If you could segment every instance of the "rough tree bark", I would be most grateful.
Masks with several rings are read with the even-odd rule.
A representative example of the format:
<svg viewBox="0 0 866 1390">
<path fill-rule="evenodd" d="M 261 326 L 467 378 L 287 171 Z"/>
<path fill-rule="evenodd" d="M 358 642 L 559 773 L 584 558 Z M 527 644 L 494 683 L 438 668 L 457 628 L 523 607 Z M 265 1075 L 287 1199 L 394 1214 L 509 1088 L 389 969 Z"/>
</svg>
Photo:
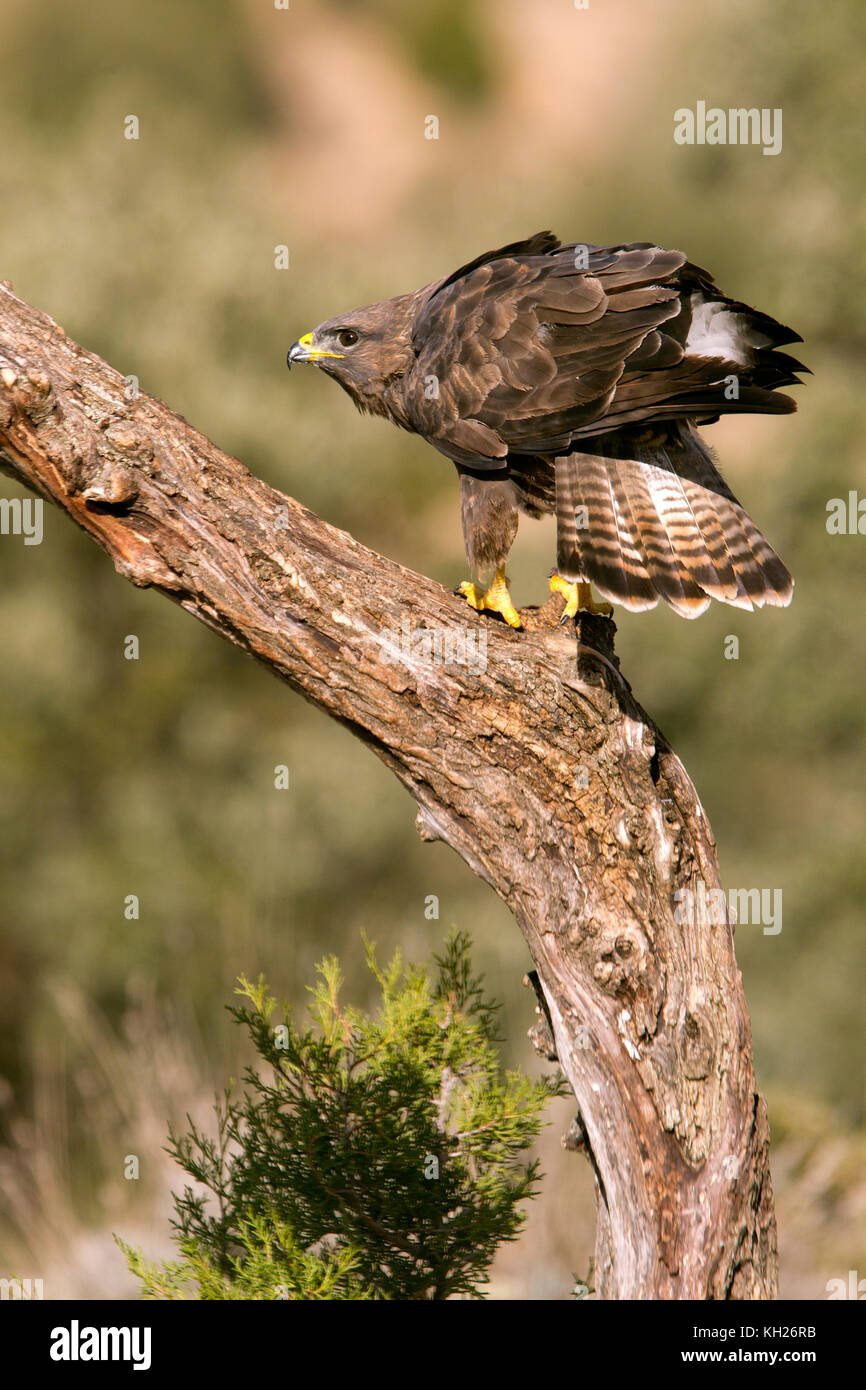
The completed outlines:
<svg viewBox="0 0 866 1390">
<path fill-rule="evenodd" d="M 770 1298 L 777 1292 L 776 1237 L 765 1104 L 755 1091 L 750 1028 L 730 925 L 709 922 L 699 886 L 721 887 L 712 833 L 695 791 L 681 764 L 618 672 L 609 620 L 582 617 L 576 635 L 556 627 L 562 599 L 524 613 L 526 632 L 472 614 L 446 589 L 379 556 L 260 481 L 153 397 L 126 400 L 126 379 L 2 285 L 0 292 L 0 468 L 64 510 L 105 550 L 125 579 L 157 589 L 257 659 L 366 742 L 414 795 L 421 837 L 447 841 L 512 910 L 535 962 L 558 1057 L 578 1099 L 580 1135 L 595 1172 L 598 1200 L 596 1286 L 602 1298 Z M 487 665 L 449 665 L 411 649 L 389 659 L 382 638 L 402 631 L 405 619 L 412 631 L 484 629 Z M 695 918 L 677 911 L 679 888 L 695 892 Z"/>
</svg>

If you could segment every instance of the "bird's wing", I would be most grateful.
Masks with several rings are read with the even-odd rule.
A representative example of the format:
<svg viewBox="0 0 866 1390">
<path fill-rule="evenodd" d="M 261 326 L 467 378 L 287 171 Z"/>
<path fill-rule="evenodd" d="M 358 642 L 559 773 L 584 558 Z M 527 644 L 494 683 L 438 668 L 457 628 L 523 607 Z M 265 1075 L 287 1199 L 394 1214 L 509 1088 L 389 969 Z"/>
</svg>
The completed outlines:
<svg viewBox="0 0 866 1390">
<path fill-rule="evenodd" d="M 412 333 L 417 361 L 405 387 L 414 426 L 447 455 L 473 468 L 504 467 L 507 453 L 565 453 L 580 439 L 638 421 L 688 417 L 708 419 L 727 409 L 791 411 L 795 404 L 787 397 L 773 395 L 774 387 L 796 381 L 797 361 L 772 349 L 799 337 L 770 318 L 724 296 L 706 272 L 688 262 L 683 253 L 641 243 L 612 247 L 560 246 L 548 232 L 488 254 L 434 285 L 418 312 Z M 724 386 L 731 374 L 738 375 L 736 396 L 726 399 Z"/>
</svg>

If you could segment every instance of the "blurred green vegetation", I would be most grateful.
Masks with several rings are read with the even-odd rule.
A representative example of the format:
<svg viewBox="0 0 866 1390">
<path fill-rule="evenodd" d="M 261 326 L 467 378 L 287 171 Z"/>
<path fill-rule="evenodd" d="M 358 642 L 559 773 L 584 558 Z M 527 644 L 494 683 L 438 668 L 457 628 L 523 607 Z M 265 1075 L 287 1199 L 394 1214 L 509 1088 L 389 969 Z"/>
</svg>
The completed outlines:
<svg viewBox="0 0 866 1390">
<path fill-rule="evenodd" d="M 549 225 L 565 239 L 658 239 L 712 269 L 722 286 L 798 328 L 811 369 L 797 418 L 728 421 L 707 431 L 729 481 L 796 574 L 792 608 L 750 615 L 717 605 L 694 625 L 666 611 L 618 617 L 622 668 L 689 768 L 714 826 L 727 885 L 782 888 L 785 926 L 777 937 L 745 925 L 737 933 L 762 1083 L 817 1098 L 850 1125 L 864 1121 L 862 986 L 866 971 L 864 817 L 864 538 L 826 533 L 826 500 L 865 486 L 863 367 L 862 53 L 851 39 L 862 19 L 858 0 L 820 9 L 804 0 L 664 0 L 578 10 L 556 6 L 342 4 L 290 9 L 98 0 L 76 11 L 57 0 L 8 0 L 0 17 L 3 49 L 0 272 L 24 296 L 267 479 L 369 544 L 451 586 L 464 576 L 456 488 L 451 466 L 420 442 L 355 414 L 349 401 L 315 373 L 286 375 L 287 344 L 332 312 L 420 285 L 484 249 Z M 471 928 L 490 991 L 504 999 L 510 1061 L 525 1060 L 532 1001 L 518 985 L 528 957 L 509 913 L 448 849 L 418 843 L 410 799 L 366 749 L 165 600 L 125 584 L 79 531 L 47 509 L 41 547 L 0 538 L 0 876 L 0 1091 L 7 1138 L 33 1109 L 37 1076 L 65 1087 L 87 1049 L 58 1013 L 53 983 L 71 979 L 110 1026 L 120 1029 L 142 987 L 171 1000 L 216 1081 L 225 1072 L 223 1007 L 235 976 L 265 970 L 277 993 L 295 999 L 316 958 L 339 949 L 358 998 L 366 987 L 359 953 L 352 978 L 351 944 L 365 925 L 384 949 L 419 955 L 449 922 Z M 706 103 L 784 108 L 784 152 L 674 145 L 673 111 Z M 541 602 L 554 550 L 550 524 L 524 521 L 513 563 L 516 602 Z M 81 1195 L 89 1185 L 88 1106 L 73 1109 L 65 1139 Z M 423 140 L 427 112 L 441 115 L 440 140 Z M 289 764 L 291 790 L 274 790 L 275 764 Z M 127 633 L 140 636 L 140 660 L 122 659 Z M 438 896 L 442 925 L 424 918 L 427 894 Z M 740 660 L 724 660 L 725 635 L 740 636 Z M 290 246 L 291 270 L 274 269 L 274 247 Z M 139 115 L 140 140 L 122 138 L 126 115 Z M 140 919 L 124 919 L 124 898 L 140 896 Z"/>
<path fill-rule="evenodd" d="M 484 33 L 479 6 L 459 0 L 430 0 L 422 6 L 406 6 L 398 0 L 371 0 L 365 10 L 384 31 L 392 35 L 414 70 L 441 90 L 469 104 L 483 103 L 488 97 L 495 78 L 494 67 Z M 339 8 L 347 12 L 356 11 L 354 0 L 341 0 Z"/>
</svg>

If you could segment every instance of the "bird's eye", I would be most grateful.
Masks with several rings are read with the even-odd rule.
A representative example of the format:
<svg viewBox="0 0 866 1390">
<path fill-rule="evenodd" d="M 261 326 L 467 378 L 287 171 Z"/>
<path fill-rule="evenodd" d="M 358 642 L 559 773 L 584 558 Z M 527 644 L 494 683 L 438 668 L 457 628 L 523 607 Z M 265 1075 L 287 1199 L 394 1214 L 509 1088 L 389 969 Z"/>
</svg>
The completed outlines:
<svg viewBox="0 0 866 1390">
<path fill-rule="evenodd" d="M 359 335 L 355 330 L 346 328 L 339 331 L 338 336 L 339 343 L 344 347 L 350 347 L 357 343 Z"/>
</svg>

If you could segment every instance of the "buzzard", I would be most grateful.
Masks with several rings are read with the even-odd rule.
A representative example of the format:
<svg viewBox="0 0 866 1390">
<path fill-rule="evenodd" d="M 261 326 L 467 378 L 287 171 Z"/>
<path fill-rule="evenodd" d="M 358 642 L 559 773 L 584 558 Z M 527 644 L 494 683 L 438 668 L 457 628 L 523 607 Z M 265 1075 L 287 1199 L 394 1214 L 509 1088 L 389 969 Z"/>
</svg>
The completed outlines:
<svg viewBox="0 0 866 1390">
<path fill-rule="evenodd" d="M 715 598 L 744 609 L 791 602 L 793 577 L 722 479 L 697 427 L 730 412 L 790 413 L 797 404 L 779 391 L 808 369 L 778 347 L 803 339 L 771 317 L 725 295 L 706 272 L 678 252 L 646 243 L 611 245 L 565 244 L 547 231 L 482 255 L 421 289 L 328 319 L 289 348 L 287 363 L 313 362 L 342 386 L 359 407 L 420 435 L 454 462 L 459 473 L 463 532 L 471 578 L 459 590 L 476 610 L 495 612 L 514 628 L 522 625 L 510 597 L 505 568 L 520 513 L 557 515 L 557 564 L 549 585 L 565 597 L 564 622 L 580 609 L 610 613 L 610 604 L 595 605 L 591 590 L 632 610 L 649 609 L 662 597 L 680 616 L 697 617 Z"/>
</svg>

